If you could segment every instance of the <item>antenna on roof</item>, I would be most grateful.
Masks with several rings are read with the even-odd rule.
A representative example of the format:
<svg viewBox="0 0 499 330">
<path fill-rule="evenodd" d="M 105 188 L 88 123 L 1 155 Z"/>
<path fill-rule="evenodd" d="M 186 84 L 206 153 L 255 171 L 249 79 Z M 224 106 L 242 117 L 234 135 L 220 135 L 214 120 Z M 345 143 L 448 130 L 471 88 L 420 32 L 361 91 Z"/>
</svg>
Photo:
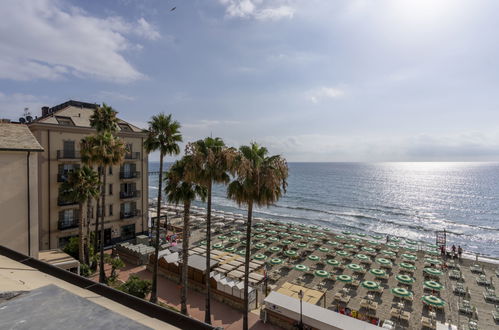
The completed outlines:
<svg viewBox="0 0 499 330">
<path fill-rule="evenodd" d="M 19 122 L 24 123 L 28 122 L 29 124 L 33 119 L 33 118 L 30 112 L 28 107 L 26 107 L 25 109 L 24 107 L 24 112 L 23 116 L 19 118 Z"/>
</svg>

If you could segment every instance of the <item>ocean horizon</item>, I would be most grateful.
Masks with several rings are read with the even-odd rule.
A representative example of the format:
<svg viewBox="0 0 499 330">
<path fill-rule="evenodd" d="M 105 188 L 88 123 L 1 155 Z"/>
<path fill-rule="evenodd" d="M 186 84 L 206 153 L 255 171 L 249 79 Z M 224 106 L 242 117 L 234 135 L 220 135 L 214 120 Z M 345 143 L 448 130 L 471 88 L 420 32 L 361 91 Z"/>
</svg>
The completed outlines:
<svg viewBox="0 0 499 330">
<path fill-rule="evenodd" d="M 257 208 L 253 216 L 258 217 L 329 227 L 338 231 L 346 230 L 371 234 L 392 235 L 434 243 L 437 231 L 446 230 L 448 245 L 460 245 L 467 254 L 479 253 L 486 256 L 499 258 L 499 163 L 493 162 L 389 162 L 377 163 L 355 162 L 289 162 L 288 192 L 274 205 L 267 208 Z M 244 208 L 240 208 L 233 202 L 225 198 L 225 188 L 217 184 L 213 193 L 213 208 L 238 213 L 245 212 Z M 149 179 L 149 197 L 154 198 L 157 193 L 157 176 L 151 175 Z M 149 171 L 158 171 L 159 162 L 149 161 Z M 194 205 L 205 206 L 205 202 L 195 201 Z"/>
</svg>

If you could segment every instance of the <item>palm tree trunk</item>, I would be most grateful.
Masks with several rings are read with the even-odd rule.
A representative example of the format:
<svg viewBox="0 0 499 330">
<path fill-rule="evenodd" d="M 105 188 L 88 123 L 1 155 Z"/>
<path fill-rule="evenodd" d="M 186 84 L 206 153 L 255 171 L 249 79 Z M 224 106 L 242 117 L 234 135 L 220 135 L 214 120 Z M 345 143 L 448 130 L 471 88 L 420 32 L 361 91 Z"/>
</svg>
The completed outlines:
<svg viewBox="0 0 499 330">
<path fill-rule="evenodd" d="M 248 291 L 249 285 L 249 266 L 250 260 L 251 238 L 251 234 L 252 212 L 253 202 L 249 200 L 248 207 L 248 214 L 246 234 L 246 242 L 245 261 L 244 284 L 244 297 L 243 320 L 243 330 L 248 330 L 248 323 L 249 301 L 249 295 Z"/>
<path fill-rule="evenodd" d="M 78 222 L 79 250 L 79 260 L 81 264 L 85 263 L 84 243 L 83 230 L 84 219 L 83 216 L 83 203 L 79 203 L 79 217 Z"/>
<path fill-rule="evenodd" d="M 188 254 L 189 244 L 189 238 L 190 230 L 189 226 L 190 208 L 190 201 L 186 201 L 184 204 L 184 214 L 182 250 L 182 261 L 181 298 L 181 313 L 188 316 L 187 309 L 187 299 L 188 277 L 188 260 L 189 252 Z"/>
<path fill-rule="evenodd" d="M 161 151 L 160 156 L 160 165 L 158 183 L 157 211 L 156 221 L 155 225 L 156 229 L 155 246 L 154 262 L 153 266 L 152 287 L 150 302 L 157 303 L 157 287 L 158 265 L 159 250 L 160 240 L 159 236 L 160 234 L 160 220 L 161 206 L 162 188 L 163 166 L 163 159 L 164 155 Z M 166 224 L 166 218 L 165 221 Z"/>
<path fill-rule="evenodd" d="M 211 296 L 210 283 L 210 275 L 211 253 L 211 208 L 212 186 L 212 182 L 210 179 L 207 189 L 207 214 L 206 223 L 207 227 L 206 238 L 206 263 L 205 284 L 206 288 L 205 313 L 205 323 L 211 324 L 211 309 L 210 300 Z"/>
<path fill-rule="evenodd" d="M 98 240 L 99 230 L 98 232 L 99 224 L 99 217 L 98 211 L 100 207 L 100 203 L 102 194 L 102 191 L 101 190 L 99 198 L 96 198 L 96 208 L 97 212 L 96 213 L 95 228 L 94 233 L 95 231 L 93 244 L 94 246 L 94 253 L 97 253 L 98 247 Z M 98 168 L 100 182 L 102 182 L 102 172 L 101 168 Z M 100 191 L 102 188 L 102 186 L 100 186 Z"/>
<path fill-rule="evenodd" d="M 92 200 L 93 199 L 89 198 L 86 203 L 87 204 L 86 231 L 84 244 L 85 258 L 85 262 L 88 266 L 90 264 L 89 247 L 90 227 L 91 219 L 92 215 L 91 204 Z"/>
<path fill-rule="evenodd" d="M 103 169 L 104 173 L 103 174 L 103 179 L 102 196 L 101 211 L 102 209 L 101 216 L 101 222 L 100 227 L 101 225 L 100 240 L 100 254 L 99 275 L 99 282 L 102 283 L 106 283 L 106 277 L 104 267 L 104 227 L 105 207 L 105 203 L 106 181 L 106 169 L 107 169 L 104 165 Z"/>
</svg>

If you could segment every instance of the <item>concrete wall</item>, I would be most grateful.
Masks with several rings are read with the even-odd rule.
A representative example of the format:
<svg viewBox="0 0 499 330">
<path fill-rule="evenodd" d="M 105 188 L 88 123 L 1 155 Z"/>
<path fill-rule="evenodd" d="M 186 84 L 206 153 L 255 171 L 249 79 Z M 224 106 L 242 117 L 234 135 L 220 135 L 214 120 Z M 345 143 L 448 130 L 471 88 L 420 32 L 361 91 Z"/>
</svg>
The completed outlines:
<svg viewBox="0 0 499 330">
<path fill-rule="evenodd" d="M 24 254 L 36 257 L 38 257 L 38 196 L 37 187 L 38 183 L 37 174 L 37 160 L 39 152 L 30 152 L 28 160 L 28 152 L 20 152 L 0 151 L 0 176 L 1 180 L 0 195 L 0 222 L 1 226 L 0 235 L 0 244 Z"/>
</svg>

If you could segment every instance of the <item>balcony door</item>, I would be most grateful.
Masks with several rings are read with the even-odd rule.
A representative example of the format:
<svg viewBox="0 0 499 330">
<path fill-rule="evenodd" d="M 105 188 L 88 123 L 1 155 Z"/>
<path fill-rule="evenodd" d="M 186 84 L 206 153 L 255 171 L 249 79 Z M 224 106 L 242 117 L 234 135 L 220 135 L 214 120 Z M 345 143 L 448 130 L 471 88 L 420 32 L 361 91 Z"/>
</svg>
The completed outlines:
<svg viewBox="0 0 499 330">
<path fill-rule="evenodd" d="M 63 142 L 63 152 L 64 158 L 75 158 L 75 141 L 70 140 L 66 140 L 64 141 Z"/>
</svg>

